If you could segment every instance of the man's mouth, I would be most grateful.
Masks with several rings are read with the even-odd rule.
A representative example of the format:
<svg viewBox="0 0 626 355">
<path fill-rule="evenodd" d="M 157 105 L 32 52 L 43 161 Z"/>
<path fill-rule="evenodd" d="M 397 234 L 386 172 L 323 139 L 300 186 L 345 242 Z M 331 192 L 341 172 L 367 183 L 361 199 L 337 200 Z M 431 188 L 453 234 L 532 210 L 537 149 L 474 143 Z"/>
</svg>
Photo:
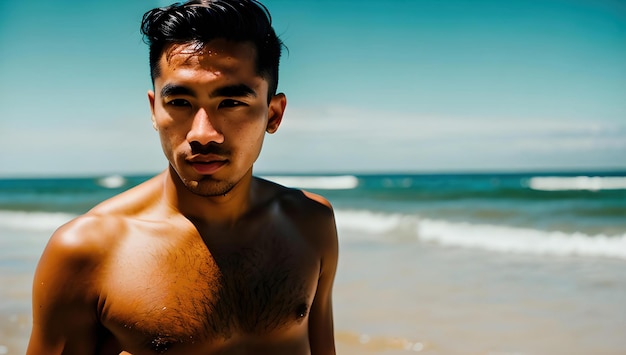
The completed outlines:
<svg viewBox="0 0 626 355">
<path fill-rule="evenodd" d="M 205 175 L 212 175 L 224 166 L 227 162 L 227 160 L 216 160 L 212 161 L 205 162 L 201 161 L 191 161 L 190 163 L 193 168 L 198 174 Z"/>
</svg>

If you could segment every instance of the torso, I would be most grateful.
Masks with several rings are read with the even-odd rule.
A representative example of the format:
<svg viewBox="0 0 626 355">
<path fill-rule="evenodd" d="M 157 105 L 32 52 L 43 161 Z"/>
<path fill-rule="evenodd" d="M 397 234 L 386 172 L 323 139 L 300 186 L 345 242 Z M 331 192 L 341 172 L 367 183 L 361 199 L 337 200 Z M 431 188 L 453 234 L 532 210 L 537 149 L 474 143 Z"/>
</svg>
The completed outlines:
<svg viewBox="0 0 626 355">
<path fill-rule="evenodd" d="M 126 218 L 124 231 L 111 247 L 102 276 L 102 289 L 99 302 L 99 317 L 103 330 L 103 351 L 117 354 L 124 350 L 131 354 L 244 353 L 254 353 L 254 349 L 272 349 L 272 342 L 279 342 L 286 353 L 308 354 L 307 316 L 316 291 L 320 268 L 320 259 L 309 241 L 307 231 L 283 213 L 275 213 L 281 207 L 279 198 L 273 208 L 265 208 L 258 214 L 253 214 L 231 228 L 220 230 L 195 224 L 182 216 L 160 220 L 152 218 Z M 287 199 L 299 198 L 296 191 L 288 193 Z"/>
</svg>

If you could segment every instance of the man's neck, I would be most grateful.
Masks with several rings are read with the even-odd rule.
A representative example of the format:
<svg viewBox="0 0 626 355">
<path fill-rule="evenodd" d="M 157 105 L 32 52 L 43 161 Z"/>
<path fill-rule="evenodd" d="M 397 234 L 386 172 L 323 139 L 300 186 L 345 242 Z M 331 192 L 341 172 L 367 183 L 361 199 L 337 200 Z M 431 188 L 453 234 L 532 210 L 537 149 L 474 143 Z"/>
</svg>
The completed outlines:
<svg viewBox="0 0 626 355">
<path fill-rule="evenodd" d="M 252 169 L 224 195 L 210 196 L 204 196 L 194 193 L 187 188 L 174 170 L 170 167 L 166 171 L 164 175 L 164 198 L 168 206 L 188 218 L 205 224 L 225 227 L 232 226 L 249 210 L 252 203 L 252 190 L 254 182 L 252 175 Z"/>
</svg>

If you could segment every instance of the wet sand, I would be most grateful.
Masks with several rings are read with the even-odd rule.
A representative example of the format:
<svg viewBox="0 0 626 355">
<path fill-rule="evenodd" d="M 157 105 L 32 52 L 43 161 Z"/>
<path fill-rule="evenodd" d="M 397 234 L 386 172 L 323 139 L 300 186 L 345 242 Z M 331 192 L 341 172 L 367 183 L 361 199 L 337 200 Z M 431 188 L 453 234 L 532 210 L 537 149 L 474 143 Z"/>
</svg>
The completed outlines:
<svg viewBox="0 0 626 355">
<path fill-rule="evenodd" d="M 30 304 L 32 272 L 17 272 L 5 269 L 0 267 L 0 355 L 9 354 L 25 354 L 27 341 L 30 334 L 32 324 Z M 3 265 L 2 260 L 0 260 L 0 265 Z"/>
<path fill-rule="evenodd" d="M 569 257 L 561 258 L 494 253 L 417 244 L 395 245 L 372 245 L 362 244 L 343 247 L 341 270 L 335 290 L 336 318 L 340 353 L 353 354 L 375 353 L 380 354 L 407 354 L 411 353 L 450 354 L 626 354 L 626 338 L 622 336 L 626 325 L 626 277 L 624 261 Z"/>
</svg>

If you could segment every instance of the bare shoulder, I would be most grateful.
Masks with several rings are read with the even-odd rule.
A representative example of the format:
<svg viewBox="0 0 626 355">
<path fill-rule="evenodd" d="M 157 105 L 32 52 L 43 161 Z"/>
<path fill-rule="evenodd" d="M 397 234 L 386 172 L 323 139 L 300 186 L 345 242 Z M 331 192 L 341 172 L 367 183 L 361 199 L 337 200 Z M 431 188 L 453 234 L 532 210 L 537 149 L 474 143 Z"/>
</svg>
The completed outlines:
<svg viewBox="0 0 626 355">
<path fill-rule="evenodd" d="M 331 211 L 332 211 L 332 206 L 330 202 L 325 198 L 322 196 L 308 191 L 302 190 L 303 195 L 308 199 L 318 203 L 319 204 L 323 206 L 324 206 Z"/>
<path fill-rule="evenodd" d="M 297 199 L 302 208 L 302 212 L 307 224 L 310 228 L 321 228 L 320 232 L 332 239 L 327 241 L 333 242 L 336 237 L 336 230 L 334 210 L 330 202 L 323 196 L 304 190 L 296 190 Z"/>
<path fill-rule="evenodd" d="M 301 213 L 305 213 L 310 218 L 315 217 L 325 219 L 334 219 L 334 215 L 331 203 L 327 199 L 320 195 L 306 191 L 283 186 L 267 180 L 256 179 L 262 186 L 264 190 L 270 191 L 269 194 L 273 200 L 280 203 L 286 212 L 294 214 Z"/>
<path fill-rule="evenodd" d="M 303 203 L 305 215 L 305 220 L 301 223 L 307 227 L 318 232 L 312 236 L 314 244 L 319 246 L 324 254 L 326 259 L 334 259 L 333 263 L 336 263 L 338 244 L 338 239 L 334 212 L 331 204 L 327 199 L 320 195 L 306 191 L 300 190 Z"/>
<path fill-rule="evenodd" d="M 264 180 L 260 180 L 262 184 L 265 184 L 267 189 L 271 191 L 272 199 L 279 207 L 280 213 L 294 223 L 312 243 L 323 249 L 336 249 L 337 239 L 336 227 L 333 208 L 330 202 L 322 196 L 317 194 L 302 190 L 290 188 Z"/>
<path fill-rule="evenodd" d="M 123 234 L 124 224 L 119 218 L 87 214 L 71 221 L 57 229 L 51 237 L 43 253 L 38 266 L 36 276 L 38 278 L 60 282 L 59 278 L 65 278 L 79 281 L 85 286 L 97 286 L 93 283 L 98 280 L 95 275 L 115 248 L 116 236 Z M 91 287 L 85 287 L 86 292 Z"/>
<path fill-rule="evenodd" d="M 78 217 L 57 229 L 49 240 L 40 261 L 41 267 L 50 268 L 56 264 L 70 268 L 73 273 L 89 270 L 89 268 L 72 268 L 71 263 L 76 262 L 102 265 L 106 258 L 115 253 L 116 247 L 129 235 L 128 231 L 136 220 L 143 218 L 152 207 L 156 205 L 162 180 L 158 176 L 143 183 L 99 204 L 83 215 Z"/>
<path fill-rule="evenodd" d="M 46 250 L 51 249 L 53 251 L 73 253 L 79 256 L 88 256 L 97 257 L 111 249 L 112 243 L 114 236 L 121 234 L 125 224 L 122 219 L 118 217 L 95 214 L 89 213 L 76 218 L 57 229 L 49 240 Z"/>
<path fill-rule="evenodd" d="M 40 262 L 46 265 L 57 262 L 67 264 L 73 261 L 78 262 L 101 264 L 111 254 L 115 252 L 115 246 L 121 242 L 128 234 L 128 230 L 134 218 L 138 218 L 153 206 L 159 189 L 159 179 L 156 177 L 99 204 L 82 216 L 78 217 L 57 229 L 50 239 Z"/>
<path fill-rule="evenodd" d="M 327 199 L 320 195 L 303 190 L 292 189 L 290 194 L 288 194 L 289 198 L 284 198 L 285 201 L 289 201 L 290 205 L 289 207 L 298 209 L 310 218 L 317 218 L 321 219 L 334 220 L 334 212 L 331 204 Z"/>
<path fill-rule="evenodd" d="M 158 191 L 158 178 L 154 178 L 146 182 L 101 203 L 83 215 L 78 217 L 57 229 L 51 237 L 40 259 L 36 277 L 55 278 L 83 278 L 85 284 L 93 284 L 98 282 L 97 272 L 106 266 L 106 262 L 110 256 L 114 254 L 117 246 L 128 236 L 128 230 L 132 220 L 151 206 L 155 195 L 154 191 Z"/>
</svg>

